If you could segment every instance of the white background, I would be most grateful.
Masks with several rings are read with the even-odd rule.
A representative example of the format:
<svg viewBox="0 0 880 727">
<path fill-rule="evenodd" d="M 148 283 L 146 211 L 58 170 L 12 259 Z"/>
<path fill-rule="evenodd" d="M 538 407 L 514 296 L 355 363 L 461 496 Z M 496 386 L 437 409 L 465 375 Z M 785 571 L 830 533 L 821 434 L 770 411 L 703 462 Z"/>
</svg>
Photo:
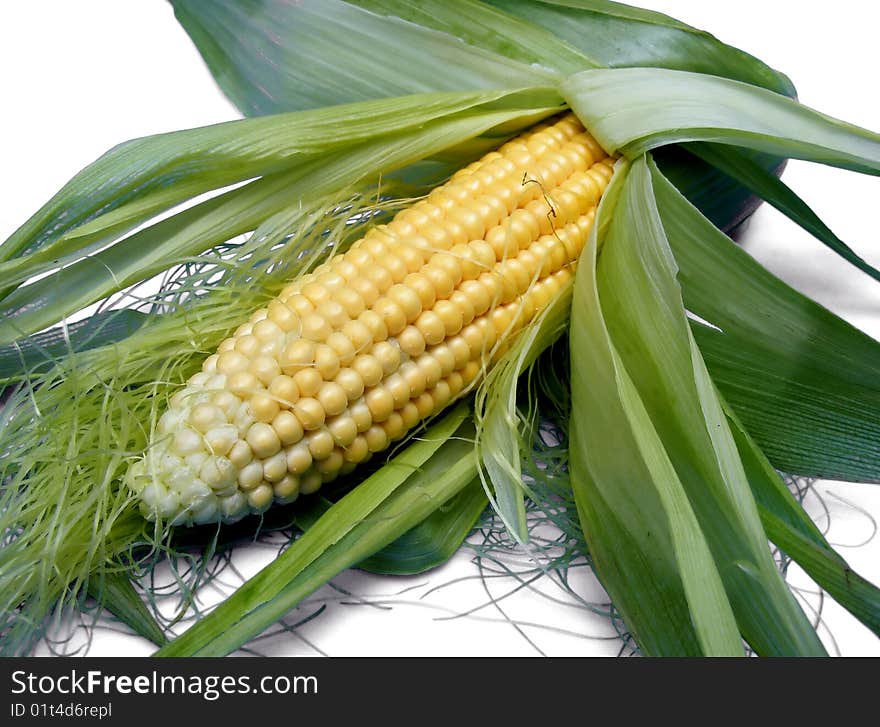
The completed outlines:
<svg viewBox="0 0 880 727">
<path fill-rule="evenodd" d="M 77 171 L 114 144 L 133 137 L 237 118 L 238 113 L 217 89 L 193 46 L 174 18 L 169 5 L 159 0 L 32 0 L 22 3 L 0 2 L 0 240 L 3 240 Z M 832 4 L 771 0 L 742 0 L 732 3 L 668 0 L 641 3 L 705 29 L 786 72 L 796 82 L 802 102 L 854 123 L 880 131 L 880 97 L 877 93 L 878 50 L 876 33 L 880 16 L 875 1 L 838 0 Z M 437 621 L 443 607 L 460 613 L 486 600 L 482 586 L 473 581 L 416 600 L 428 590 L 424 583 L 440 584 L 476 572 L 463 554 L 451 566 L 424 578 L 396 580 L 348 574 L 342 582 L 361 593 L 390 594 L 412 585 L 416 590 L 392 600 L 418 601 L 414 606 L 396 605 L 392 610 L 334 604 L 303 632 L 321 652 L 333 654 L 511 655 L 539 653 L 492 608 L 483 608 L 472 618 Z M 880 288 L 766 206 L 757 212 L 744 241 L 746 248 L 779 275 L 875 337 L 880 337 Z M 784 177 L 846 242 L 876 265 L 880 265 L 876 225 L 880 180 L 794 161 Z M 503 603 L 513 618 L 543 625 L 521 627 L 546 654 L 614 654 L 617 643 L 580 637 L 610 633 L 603 620 L 526 592 Z M 880 545 L 876 541 L 859 548 L 848 548 L 871 534 L 870 520 L 834 498 L 836 494 L 880 516 L 880 492 L 874 486 L 822 483 L 835 525 L 829 536 L 857 571 L 880 582 Z M 831 603 L 824 612 L 841 654 L 880 656 L 880 642 Z M 94 644 L 90 654 L 147 654 L 151 649 L 138 639 L 107 633 Z M 263 649 L 275 653 L 318 653 L 302 640 L 288 638 Z M 835 648 L 823 628 L 829 648 Z"/>
</svg>

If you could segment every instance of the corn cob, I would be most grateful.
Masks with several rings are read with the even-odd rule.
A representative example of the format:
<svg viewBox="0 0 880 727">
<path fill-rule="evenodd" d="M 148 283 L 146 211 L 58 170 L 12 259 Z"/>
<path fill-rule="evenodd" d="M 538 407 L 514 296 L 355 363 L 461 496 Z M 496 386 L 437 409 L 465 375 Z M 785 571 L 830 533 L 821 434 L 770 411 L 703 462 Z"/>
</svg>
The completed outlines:
<svg viewBox="0 0 880 727">
<path fill-rule="evenodd" d="M 171 399 L 144 457 L 130 467 L 126 481 L 139 495 L 143 516 L 182 524 L 235 521 L 248 514 L 264 512 L 273 502 L 287 503 L 348 472 L 468 391 L 507 349 L 518 331 L 536 317 L 569 281 L 596 214 L 596 206 L 610 178 L 613 162 L 571 114 L 534 128 L 467 167 L 386 224 L 374 227 L 348 249 L 296 280 L 234 332 Z"/>
</svg>

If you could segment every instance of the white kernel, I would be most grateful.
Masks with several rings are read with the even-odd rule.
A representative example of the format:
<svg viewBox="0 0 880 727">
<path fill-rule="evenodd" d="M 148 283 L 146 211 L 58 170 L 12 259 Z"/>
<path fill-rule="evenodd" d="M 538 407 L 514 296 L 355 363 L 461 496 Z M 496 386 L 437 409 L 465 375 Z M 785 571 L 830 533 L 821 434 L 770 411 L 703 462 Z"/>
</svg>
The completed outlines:
<svg viewBox="0 0 880 727">
<path fill-rule="evenodd" d="M 173 445 L 173 450 L 178 454 L 184 456 L 200 451 L 203 447 L 203 441 L 200 435 L 194 430 L 187 428 L 183 428 L 178 430 L 174 436 Z"/>
<path fill-rule="evenodd" d="M 246 496 L 242 493 L 237 491 L 233 494 L 226 497 L 220 498 L 220 509 L 226 522 L 233 522 L 240 519 L 246 515 L 248 502 Z"/>
</svg>

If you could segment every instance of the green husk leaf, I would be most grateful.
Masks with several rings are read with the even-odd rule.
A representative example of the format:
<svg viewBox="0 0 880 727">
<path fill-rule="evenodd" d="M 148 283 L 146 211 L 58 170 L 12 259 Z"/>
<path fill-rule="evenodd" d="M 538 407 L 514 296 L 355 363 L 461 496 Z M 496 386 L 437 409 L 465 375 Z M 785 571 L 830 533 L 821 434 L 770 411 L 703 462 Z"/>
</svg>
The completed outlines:
<svg viewBox="0 0 880 727">
<path fill-rule="evenodd" d="M 654 188 L 666 235 L 677 262 L 684 303 L 689 310 L 718 329 L 694 323 L 693 334 L 716 385 L 773 465 L 784 472 L 831 479 L 880 482 L 880 344 L 779 280 L 703 218 L 662 175 L 654 174 Z"/>
<path fill-rule="evenodd" d="M 624 196 L 617 206 L 615 221 L 600 252 L 597 273 L 599 295 L 607 330 L 686 493 L 715 561 L 743 637 L 761 655 L 812 655 L 824 653 L 813 628 L 798 606 L 774 564 L 738 452 L 711 379 L 690 332 L 680 289 L 675 279 L 676 264 L 666 240 L 650 177 L 659 171 L 643 158 L 633 164 Z"/>
<path fill-rule="evenodd" d="M 375 573 L 397 575 L 409 575 L 421 573 L 439 566 L 454 555 L 468 536 L 488 503 L 482 484 L 477 479 L 411 529 L 373 555 L 357 564 L 357 568 Z M 333 506 L 333 501 L 317 495 L 312 502 L 298 504 L 293 515 L 296 526 L 306 532 Z"/>
<path fill-rule="evenodd" d="M 520 542 L 528 542 L 528 533 L 524 498 L 527 493 L 522 474 L 522 454 L 529 438 L 525 433 L 531 430 L 531 423 L 517 409 L 517 383 L 521 375 L 533 364 L 537 357 L 565 331 L 571 303 L 571 286 L 565 288 L 529 330 L 519 337 L 511 349 L 488 373 L 478 392 L 475 407 L 477 419 L 477 454 L 482 464 L 480 476 L 491 503 L 510 533 Z"/>
<path fill-rule="evenodd" d="M 34 251 L 87 223 L 90 234 L 102 229 L 101 216 L 125 206 L 127 223 L 139 223 L 198 194 L 254 178 L 293 169 L 303 161 L 369 141 L 385 133 L 417 129 L 421 124 L 467 111 L 509 96 L 509 91 L 442 93 L 383 100 L 267 118 L 240 120 L 135 139 L 116 146 L 72 178 L 72 179 L 0 247 L 0 262 Z M 107 229 L 120 223 L 120 213 L 105 218 Z"/>
<path fill-rule="evenodd" d="M 685 150 L 682 145 L 670 145 L 654 150 L 651 155 L 663 173 L 701 213 L 717 227 L 728 234 L 734 234 L 760 205 L 762 200 L 737 181 Z M 779 177 L 786 166 L 786 162 L 775 157 L 746 150 L 727 147 L 734 153 L 746 156 L 768 173 Z"/>
<path fill-rule="evenodd" d="M 461 547 L 466 538 L 470 535 L 489 502 L 479 479 L 474 479 L 470 484 L 414 527 L 368 558 L 358 563 L 356 567 L 376 574 L 409 575 L 422 573 L 437 567 L 448 561 Z"/>
<path fill-rule="evenodd" d="M 740 82 L 709 75 L 662 69 L 589 69 L 566 79 L 561 86 L 562 93 L 585 125 L 606 150 L 634 159 L 651 149 L 667 144 L 695 141 L 721 142 L 779 156 L 803 159 L 870 174 L 880 174 L 880 135 L 822 114 L 781 95 Z"/>
<path fill-rule="evenodd" d="M 768 535 L 777 546 L 799 564 L 810 577 L 873 632 L 880 637 L 880 590 L 849 567 L 843 559 L 808 538 L 772 513 L 762 509 L 761 518 Z"/>
<path fill-rule="evenodd" d="M 839 603 L 877 634 L 880 623 L 880 590 L 853 571 L 839 554 L 835 552 L 749 435 L 727 403 L 722 401 L 751 489 L 756 501 L 763 526 L 768 538 L 796 562 L 824 589 Z"/>
<path fill-rule="evenodd" d="M 493 5 L 511 14 L 546 28 L 560 39 L 583 51 L 603 65 L 611 68 L 632 67 L 657 67 L 711 74 L 752 84 L 789 96 L 794 95 L 794 88 L 788 78 L 751 55 L 723 43 L 711 35 L 663 14 L 606 0 L 487 0 Z"/>
<path fill-rule="evenodd" d="M 747 188 L 780 211 L 844 259 L 876 280 L 880 280 L 880 271 L 869 264 L 832 232 L 811 208 L 778 177 L 734 148 L 715 144 L 696 143 L 684 145 L 686 149 Z"/>
<path fill-rule="evenodd" d="M 88 593 L 93 597 L 105 608 L 140 635 L 157 645 L 162 646 L 168 641 L 164 631 L 147 608 L 142 598 L 135 589 L 127 574 L 121 573 L 105 573 L 98 579 L 89 579 Z"/>
<path fill-rule="evenodd" d="M 441 107 L 445 104 L 450 113 L 431 122 L 437 108 L 427 110 L 421 115 L 422 123 L 400 131 L 387 116 L 368 126 L 359 144 L 338 149 L 337 135 L 327 133 L 330 127 L 343 134 L 349 123 L 335 121 L 340 111 L 323 110 L 321 136 L 326 144 L 323 155 L 315 155 L 301 162 L 294 170 L 265 177 L 201 203 L 141 231 L 108 248 L 14 291 L 1 305 L 0 344 L 7 343 L 44 328 L 98 300 L 164 270 L 182 257 L 194 256 L 256 227 L 276 214 L 291 208 L 296 215 L 300 206 L 311 204 L 325 195 L 334 196 L 354 185 L 375 183 L 380 175 L 474 138 L 492 129 L 503 137 L 558 110 L 558 97 L 551 89 L 482 94 L 482 103 L 473 104 L 473 95 L 467 95 L 466 113 L 461 113 L 461 96 L 428 97 Z M 370 102 L 356 106 L 354 127 L 361 123 L 362 106 L 373 108 L 378 104 Z M 390 99 L 379 106 L 395 108 L 399 103 Z M 315 123 L 316 112 L 303 112 Z M 237 121 L 244 125 L 269 119 Z M 413 99 L 398 102 L 410 108 Z"/>
<path fill-rule="evenodd" d="M 776 92 L 795 95 L 789 80 L 753 57 L 720 42 L 709 35 L 662 15 L 609 2 L 541 3 L 502 2 L 503 10 L 472 0 L 434 0 L 417 4 L 395 0 L 359 0 L 323 6 L 321 23 L 344 34 L 349 17 L 361 17 L 361 7 L 379 14 L 392 30 L 399 21 L 443 35 L 451 47 L 480 47 L 486 52 L 521 63 L 540 65 L 564 76 L 599 65 L 661 65 L 711 73 L 761 85 Z M 265 0 L 256 6 L 244 0 L 175 1 L 178 17 L 202 54 L 222 89 L 246 116 L 308 108 L 317 96 L 333 103 L 345 103 L 366 97 L 391 96 L 400 92 L 400 77 L 363 67 L 358 56 L 339 56 L 332 42 L 315 47 L 301 41 L 301 17 L 307 26 L 315 20 L 315 4 L 293 6 L 281 0 Z M 733 229 L 754 211 L 760 201 L 739 184 L 687 154 L 667 154 L 657 160 L 663 170 L 702 211 L 725 231 Z M 444 90 L 452 76 L 460 88 L 492 86 L 494 76 L 476 77 L 481 68 L 469 68 L 461 78 L 459 64 L 444 63 L 444 74 L 432 72 L 406 81 L 419 89 Z M 391 32 L 374 34 L 370 51 L 394 58 L 401 46 L 422 54 L 417 36 Z M 330 86 L 324 81 L 327 66 L 350 77 L 349 83 Z M 779 172 L 780 160 L 763 156 L 759 161 L 768 171 Z M 230 33 L 230 27 L 245 27 L 247 32 Z M 593 60 L 592 48 L 601 55 L 601 62 Z"/>
<path fill-rule="evenodd" d="M 216 656 L 231 653 L 283 616 L 303 598 L 343 570 L 354 565 L 397 539 L 473 481 L 476 473 L 476 461 L 473 455 L 472 430 L 468 431 L 466 405 L 459 405 L 384 466 L 335 504 L 279 557 L 246 582 L 231 596 L 182 634 L 157 652 L 155 656 Z"/>
<path fill-rule="evenodd" d="M 556 73 L 529 60 L 507 57 L 439 31 L 397 18 L 378 15 L 354 4 L 335 0 L 304 0 L 293 5 L 283 2 L 263 2 L 258 6 L 237 0 L 172 0 L 176 16 L 193 39 L 222 89 L 248 116 L 328 106 L 345 102 L 436 91 L 544 85 L 559 80 Z M 266 74 L 267 59 L 274 70 Z"/>
<path fill-rule="evenodd" d="M 742 647 L 734 616 L 708 545 L 675 470 L 609 335 L 600 301 L 596 269 L 598 244 L 614 245 L 612 237 L 626 235 L 627 229 L 618 226 L 628 207 L 630 169 L 625 164 L 618 169 L 600 205 L 597 221 L 580 262 L 576 277 L 570 327 L 572 416 L 569 447 L 572 484 L 579 515 L 596 571 L 644 653 L 651 655 L 742 654 Z"/>
</svg>

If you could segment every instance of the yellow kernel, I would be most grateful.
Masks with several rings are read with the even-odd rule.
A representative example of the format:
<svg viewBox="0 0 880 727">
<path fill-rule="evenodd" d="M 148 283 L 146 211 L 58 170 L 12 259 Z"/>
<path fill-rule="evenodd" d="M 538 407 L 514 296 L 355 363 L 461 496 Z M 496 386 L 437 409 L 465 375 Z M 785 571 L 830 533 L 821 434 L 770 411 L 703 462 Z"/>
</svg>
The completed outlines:
<svg viewBox="0 0 880 727">
<path fill-rule="evenodd" d="M 293 376 L 293 380 L 301 397 L 313 397 L 317 392 L 323 382 L 321 375 L 315 368 L 307 368 L 296 372 Z"/>
<path fill-rule="evenodd" d="M 312 494 L 320 489 L 321 485 L 324 483 L 320 473 L 316 471 L 312 471 L 303 475 L 303 476 L 300 480 L 300 493 L 306 495 Z"/>
<path fill-rule="evenodd" d="M 411 273 L 404 279 L 404 285 L 418 296 L 420 310 L 428 309 L 434 304 L 437 298 L 437 292 L 430 278 L 420 273 Z"/>
<path fill-rule="evenodd" d="M 383 368 L 377 359 L 368 353 L 357 357 L 352 364 L 352 369 L 362 378 L 364 387 L 369 387 L 374 386 L 380 382 L 384 374 Z"/>
<path fill-rule="evenodd" d="M 268 424 L 264 422 L 256 422 L 249 427 L 247 434 L 246 439 L 257 459 L 265 459 L 277 453 L 281 447 L 281 443 L 274 429 Z"/>
<path fill-rule="evenodd" d="M 322 285 L 316 282 L 312 282 L 305 285 L 301 289 L 302 295 L 307 298 L 312 305 L 316 307 L 321 303 L 329 299 L 330 295 L 330 291 Z"/>
<path fill-rule="evenodd" d="M 432 357 L 426 356 L 419 359 L 418 366 L 420 370 L 425 378 L 425 386 L 429 389 L 435 386 L 438 381 L 442 378 L 442 370 L 439 363 Z"/>
<path fill-rule="evenodd" d="M 472 307 L 474 312 L 474 316 L 480 316 L 488 310 L 492 302 L 489 293 L 480 283 L 475 280 L 469 280 L 461 283 L 459 290 L 455 293 L 460 293 L 466 296 Z"/>
<path fill-rule="evenodd" d="M 366 393 L 364 398 L 374 422 L 382 421 L 388 417 L 394 409 L 394 398 L 391 393 L 383 386 L 379 386 L 370 390 Z"/>
<path fill-rule="evenodd" d="M 339 357 L 330 345 L 320 344 L 316 347 L 315 358 L 315 368 L 324 381 L 330 380 L 335 377 L 340 368 L 340 364 Z"/>
<path fill-rule="evenodd" d="M 356 425 L 359 433 L 367 430 L 372 424 L 372 413 L 364 398 L 362 398 L 352 404 L 349 409 L 349 413 Z"/>
<path fill-rule="evenodd" d="M 281 331 L 285 332 L 298 331 L 300 326 L 300 321 L 299 317 L 289 306 L 279 299 L 270 302 L 267 309 L 269 318 Z"/>
<path fill-rule="evenodd" d="M 444 408 L 450 401 L 452 397 L 451 389 L 445 380 L 440 380 L 432 391 L 435 406 L 440 410 Z"/>
<path fill-rule="evenodd" d="M 426 389 L 426 383 L 424 374 L 417 364 L 412 361 L 409 361 L 402 364 L 398 373 L 405 380 L 409 393 L 409 397 L 413 398 L 421 394 Z"/>
<path fill-rule="evenodd" d="M 326 458 L 333 452 L 334 446 L 334 441 L 330 432 L 325 429 L 321 429 L 307 435 L 307 441 L 310 453 L 315 460 L 320 460 Z"/>
<path fill-rule="evenodd" d="M 420 419 L 426 419 L 434 413 L 434 402 L 432 394 L 426 391 L 415 399 L 414 403 L 418 411 Z"/>
<path fill-rule="evenodd" d="M 476 361 L 469 361 L 464 368 L 459 371 L 465 386 L 467 386 L 479 377 L 483 367 Z"/>
<path fill-rule="evenodd" d="M 293 377 L 282 374 L 273 379 L 269 385 L 268 390 L 282 408 L 288 408 L 292 407 L 299 397 L 299 391 Z"/>
<path fill-rule="evenodd" d="M 296 339 L 289 344 L 284 351 L 281 360 L 281 367 L 284 373 L 288 375 L 292 375 L 299 371 L 312 365 L 314 361 L 316 346 L 311 340 L 300 339 Z"/>
<path fill-rule="evenodd" d="M 382 388 L 386 389 L 392 395 L 394 409 L 400 408 L 411 398 L 410 389 L 405 380 L 399 373 L 394 373 L 383 382 Z"/>
<path fill-rule="evenodd" d="M 388 339 L 389 332 L 384 318 L 380 314 L 373 310 L 367 310 L 360 314 L 358 321 L 364 325 L 370 332 L 373 342 L 377 342 Z"/>
<path fill-rule="evenodd" d="M 342 447 L 346 447 L 352 443 L 357 436 L 358 432 L 357 424 L 351 416 L 340 415 L 332 420 L 327 422 L 327 428 L 333 438 L 336 445 Z"/>
<path fill-rule="evenodd" d="M 364 301 L 356 291 L 349 287 L 345 287 L 335 292 L 331 302 L 339 307 L 348 319 L 354 319 L 364 311 L 365 305 Z"/>
<path fill-rule="evenodd" d="M 334 300 L 328 300 L 319 304 L 316 309 L 315 314 L 321 317 L 328 325 L 334 329 L 340 329 L 350 318 L 347 314 L 346 309 L 338 302 Z"/>
<path fill-rule="evenodd" d="M 228 338 L 221 342 L 218 346 L 217 352 L 219 354 L 233 350 L 237 342 L 237 338 L 233 337 L 232 338 Z"/>
<path fill-rule="evenodd" d="M 362 269 L 362 273 L 365 278 L 375 286 L 380 295 L 389 289 L 395 282 L 390 273 L 384 268 L 376 264 L 369 258 L 369 263 Z"/>
<path fill-rule="evenodd" d="M 317 398 L 324 410 L 327 416 L 334 416 L 344 411 L 348 404 L 348 399 L 344 389 L 337 383 L 331 381 L 323 384 L 317 394 Z"/>
<path fill-rule="evenodd" d="M 383 450 L 388 446 L 389 442 L 388 436 L 383 428 L 378 425 L 374 425 L 367 430 L 364 435 L 369 451 L 373 453 Z"/>
<path fill-rule="evenodd" d="M 363 461 L 369 456 L 370 452 L 366 438 L 360 434 L 344 449 L 343 456 L 346 462 L 359 463 Z"/>
<path fill-rule="evenodd" d="M 279 481 L 273 485 L 273 490 L 275 498 L 280 502 L 284 504 L 288 504 L 294 501 L 297 497 L 299 493 L 299 480 L 297 477 L 287 474 Z"/>
<path fill-rule="evenodd" d="M 262 463 L 253 461 L 240 469 L 237 480 L 240 488 L 246 491 L 254 489 L 263 482 L 263 472 Z"/>
<path fill-rule="evenodd" d="M 279 452 L 262 462 L 263 478 L 267 481 L 271 483 L 280 481 L 287 473 L 287 468 L 286 455 L 284 451 Z"/>
<path fill-rule="evenodd" d="M 275 417 L 271 423 L 282 445 L 286 447 L 299 441 L 305 432 L 301 422 L 294 414 L 289 411 L 281 411 Z"/>
<path fill-rule="evenodd" d="M 240 326 L 235 330 L 234 335 L 236 337 L 240 337 L 244 336 L 251 335 L 253 327 L 251 323 L 247 323 Z"/>
<path fill-rule="evenodd" d="M 428 353 L 431 357 L 435 359 L 441 368 L 442 376 L 445 377 L 455 369 L 455 357 L 447 343 L 442 343 L 431 348 Z"/>
<path fill-rule="evenodd" d="M 418 292 L 410 286 L 402 284 L 395 284 L 388 292 L 388 298 L 399 306 L 402 311 L 408 323 L 414 321 L 422 311 L 422 304 L 420 296 Z"/>
<path fill-rule="evenodd" d="M 407 267 L 403 260 L 398 257 L 393 256 L 386 256 L 376 261 L 388 271 L 395 283 L 401 283 L 408 273 Z"/>
<path fill-rule="evenodd" d="M 365 384 L 364 380 L 355 369 L 348 368 L 342 368 L 335 377 L 335 383 L 341 387 L 345 394 L 347 401 L 353 401 L 360 397 L 364 392 Z"/>
<path fill-rule="evenodd" d="M 264 385 L 268 385 L 273 379 L 281 374 L 281 369 L 277 361 L 271 356 L 262 355 L 255 358 L 252 363 L 250 370 Z"/>
<path fill-rule="evenodd" d="M 407 430 L 402 417 L 398 412 L 394 412 L 386 421 L 381 424 L 389 440 L 393 441 L 399 439 L 405 435 Z"/>
<path fill-rule="evenodd" d="M 247 371 L 250 366 L 250 361 L 248 357 L 236 351 L 229 351 L 219 354 L 217 362 L 217 371 L 228 376 L 237 373 Z"/>
<path fill-rule="evenodd" d="M 407 432 L 417 425 L 420 419 L 418 408 L 413 402 L 408 402 L 405 406 L 400 409 L 399 413 L 402 419 L 404 427 Z"/>
<path fill-rule="evenodd" d="M 407 272 L 413 272 L 420 269 L 423 264 L 423 258 L 421 252 L 407 244 L 398 244 L 391 248 L 389 252 L 397 258 L 403 265 Z"/>
<path fill-rule="evenodd" d="M 288 298 L 286 302 L 289 307 L 295 312 L 300 319 L 300 326 L 302 317 L 311 313 L 314 311 L 314 306 L 308 298 L 299 293 L 295 293 Z"/>
<path fill-rule="evenodd" d="M 286 460 L 288 469 L 292 474 L 297 475 L 301 474 L 311 467 L 313 459 L 307 442 L 303 441 L 285 449 Z"/>
<path fill-rule="evenodd" d="M 373 311 L 382 317 L 389 335 L 397 335 L 407 324 L 408 318 L 403 308 L 394 301 L 389 298 L 380 298 L 373 307 Z M 372 335 L 369 340 L 373 340 Z"/>
<path fill-rule="evenodd" d="M 462 276 L 461 261 L 454 255 L 447 252 L 439 252 L 432 256 L 428 265 L 425 269 L 425 273 L 430 279 L 435 273 L 432 271 L 438 271 L 444 273 L 452 281 L 453 286 L 457 285 L 461 282 Z"/>
<path fill-rule="evenodd" d="M 274 492 L 271 486 L 267 484 L 262 484 L 247 494 L 247 501 L 250 507 L 258 512 L 265 511 L 273 502 Z"/>
<path fill-rule="evenodd" d="M 356 352 L 364 351 L 373 341 L 373 337 L 369 328 L 363 323 L 359 321 L 349 321 L 342 327 L 342 332 L 350 341 Z"/>
<path fill-rule="evenodd" d="M 468 205 L 459 207 L 456 207 L 449 211 L 447 218 L 450 223 L 457 223 L 463 228 L 468 239 L 478 239 L 482 238 L 485 232 L 484 222 L 480 215 Z"/>
<path fill-rule="evenodd" d="M 385 375 L 392 373 L 399 367 L 401 358 L 400 349 L 387 341 L 383 341 L 375 344 L 371 349 L 371 353 L 379 363 Z"/>
<path fill-rule="evenodd" d="M 446 336 L 446 332 L 444 324 L 441 318 L 434 312 L 430 310 L 423 312 L 416 321 L 416 326 L 423 336 L 427 345 L 434 345 L 443 341 Z"/>
<path fill-rule="evenodd" d="M 271 422 L 279 412 L 279 405 L 273 396 L 266 392 L 257 392 L 251 396 L 248 402 L 253 416 L 257 421 L 266 422 Z"/>
<path fill-rule="evenodd" d="M 305 316 L 302 320 L 301 335 L 303 339 L 319 342 L 324 341 L 329 336 L 333 329 L 326 319 L 317 313 L 312 313 Z"/>
<path fill-rule="evenodd" d="M 437 299 L 444 299 L 449 297 L 453 292 L 455 288 L 455 283 L 452 277 L 443 269 L 437 266 L 426 266 L 422 272 L 422 276 L 429 282 L 433 289 Z"/>
<path fill-rule="evenodd" d="M 357 294 L 365 307 L 371 307 L 376 301 L 380 295 L 379 289 L 371 280 L 366 277 L 360 276 L 349 281 L 349 285 L 352 291 Z"/>
<path fill-rule="evenodd" d="M 227 386 L 230 392 L 241 398 L 245 398 L 262 389 L 262 387 L 257 377 L 248 371 L 239 371 L 229 376 L 227 380 Z"/>
<path fill-rule="evenodd" d="M 469 297 L 463 291 L 455 290 L 447 301 L 456 308 L 461 318 L 461 324 L 459 328 L 464 325 L 467 325 L 475 318 L 476 314 L 474 307 Z M 449 328 L 447 328 L 447 335 L 455 335 L 449 333 Z"/>
<path fill-rule="evenodd" d="M 420 330 L 412 325 L 408 325 L 397 337 L 397 341 L 402 351 L 411 357 L 418 356 L 424 352 L 426 344 L 425 338 Z"/>
<path fill-rule="evenodd" d="M 328 476 L 336 476 L 344 463 L 342 452 L 334 449 L 326 458 L 317 462 L 315 466 L 317 471 L 324 475 L 324 480 L 327 481 Z"/>
<path fill-rule="evenodd" d="M 253 335 L 261 341 L 267 341 L 284 336 L 284 331 L 268 317 L 254 324 L 253 329 Z"/>
<path fill-rule="evenodd" d="M 245 336 L 240 336 L 235 339 L 235 345 L 234 349 L 236 353 L 240 354 L 250 359 L 256 357 L 259 353 L 261 343 L 260 339 L 253 335 L 247 335 Z M 219 364 L 219 356 L 218 358 L 218 366 Z"/>
<path fill-rule="evenodd" d="M 227 454 L 227 458 L 239 469 L 243 468 L 253 460 L 253 453 L 248 443 L 244 440 L 238 439 L 232 446 Z"/>
<path fill-rule="evenodd" d="M 293 408 L 293 413 L 300 422 L 304 430 L 313 430 L 322 426 L 325 420 L 325 411 L 319 400 L 309 397 L 305 397 L 298 400 Z"/>
<path fill-rule="evenodd" d="M 445 341 L 454 357 L 455 364 L 454 368 L 458 369 L 464 366 L 472 357 L 470 347 L 460 334 Z"/>
<path fill-rule="evenodd" d="M 452 301 L 440 300 L 435 305 L 433 311 L 441 321 L 444 328 L 444 338 L 450 336 L 457 334 L 463 325 L 463 316 L 461 311 Z"/>
<path fill-rule="evenodd" d="M 336 355 L 341 366 L 347 366 L 351 364 L 356 354 L 355 348 L 349 338 L 340 331 L 334 331 L 328 338 L 326 343 Z"/>
<path fill-rule="evenodd" d="M 451 396 L 454 398 L 460 393 L 464 386 L 464 380 L 462 376 L 459 372 L 452 372 L 445 380 L 450 389 Z"/>
</svg>

